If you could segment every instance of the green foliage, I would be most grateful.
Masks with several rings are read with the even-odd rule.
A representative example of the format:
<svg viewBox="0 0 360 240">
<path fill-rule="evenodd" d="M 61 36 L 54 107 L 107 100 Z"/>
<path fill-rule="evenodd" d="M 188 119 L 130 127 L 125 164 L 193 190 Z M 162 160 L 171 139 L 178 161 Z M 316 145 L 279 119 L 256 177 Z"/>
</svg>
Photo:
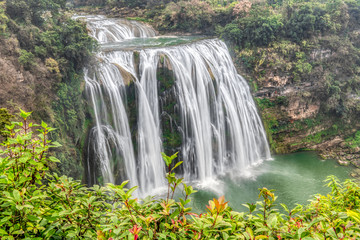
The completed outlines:
<svg viewBox="0 0 360 240">
<path fill-rule="evenodd" d="M 349 137 L 345 140 L 348 146 L 352 148 L 355 148 L 360 146 L 360 131 L 356 131 L 354 135 L 350 137 Z"/>
<path fill-rule="evenodd" d="M 316 30 L 320 30 L 325 31 L 326 29 L 326 23 L 323 24 L 325 11 L 321 11 L 321 9 L 315 8 L 315 15 L 312 5 L 303 5 L 297 10 L 292 10 L 293 12 L 291 16 L 287 25 L 287 33 L 289 37 L 293 40 L 298 42 L 305 38 L 308 38 L 315 33 Z"/>
<path fill-rule="evenodd" d="M 30 70 L 35 64 L 34 60 L 34 56 L 33 53 L 27 51 L 23 49 L 20 50 L 20 55 L 18 59 L 19 63 L 27 70 Z"/>
<path fill-rule="evenodd" d="M 86 61 L 95 49 L 96 45 L 95 41 L 89 36 L 86 28 L 86 24 L 79 21 L 74 20 L 59 11 L 65 6 L 65 0 L 27 0 L 8 0 L 6 3 L 6 13 L 10 18 L 9 26 L 12 32 L 16 34 L 22 49 L 20 53 L 19 62 L 27 68 L 31 67 L 35 57 L 38 57 L 44 60 L 51 58 L 57 62 L 61 73 L 64 79 L 68 79 L 72 71 L 80 71 L 86 63 Z"/>
<path fill-rule="evenodd" d="M 9 114 L 7 109 L 3 108 L 0 108 L 0 136 L 5 137 L 6 137 L 9 135 L 3 132 L 6 128 L 5 127 L 6 125 L 10 125 L 10 119 L 13 118 L 13 115 Z"/>
<path fill-rule="evenodd" d="M 62 163 L 58 165 L 58 172 L 65 173 L 69 176 L 76 177 L 76 179 L 80 179 L 83 172 L 81 168 L 81 151 L 84 146 L 76 145 L 74 144 L 79 141 L 79 136 L 85 137 L 87 129 L 85 125 L 85 111 L 82 96 L 82 91 L 81 87 L 82 81 L 82 77 L 75 73 L 71 73 L 67 82 L 65 82 L 58 84 L 56 101 L 53 102 L 52 107 L 57 117 L 53 125 L 60 130 L 52 134 L 50 138 L 59 142 L 64 146 L 61 152 L 55 150 L 57 158 L 61 159 Z M 70 143 L 69 138 L 74 139 L 75 143 L 71 142 Z M 90 121 L 92 119 L 88 117 Z"/>
<path fill-rule="evenodd" d="M 276 98 L 275 103 L 279 106 L 288 106 L 289 102 L 289 99 L 285 96 L 280 96 Z"/>
<path fill-rule="evenodd" d="M 275 106 L 275 102 L 274 102 L 267 98 L 255 98 L 255 100 L 259 108 L 259 109 L 263 110 L 267 108 L 270 108 Z"/>
<path fill-rule="evenodd" d="M 289 101 L 287 97 L 285 96 L 280 96 L 275 99 L 276 100 L 271 100 L 268 98 L 254 98 L 260 110 L 262 110 L 262 111 L 268 108 L 272 108 L 276 106 L 287 106 Z"/>
<path fill-rule="evenodd" d="M 66 0 L 7 0 L 5 15 L 10 19 L 7 23 L 7 32 L 17 38 L 21 49 L 20 52 L 19 63 L 24 66 L 24 70 L 32 70 L 31 74 L 36 78 L 41 74 L 40 79 L 49 75 L 51 79 L 46 84 L 46 94 L 37 94 L 36 98 L 43 101 L 37 101 L 35 116 L 52 122 L 55 127 L 61 129 L 61 132 L 51 133 L 51 139 L 64 143 L 64 147 L 62 152 L 55 151 L 57 155 L 63 162 L 56 171 L 66 173 L 72 176 L 81 177 L 81 155 L 78 143 L 83 131 L 83 127 L 85 120 L 85 109 L 82 97 L 82 70 L 90 57 L 96 49 L 96 41 L 89 36 L 85 23 L 73 20 L 64 10 Z M 44 65 L 50 74 L 44 74 Z"/>
<path fill-rule="evenodd" d="M 317 144 L 322 142 L 327 139 L 338 134 L 338 126 L 334 124 L 329 128 L 318 132 L 314 134 L 309 135 L 305 138 L 303 140 L 304 142 L 308 142 L 315 143 Z"/>
<path fill-rule="evenodd" d="M 5 13 L 5 3 L 4 1 L 0 1 L 0 35 L 5 33 L 7 28 L 7 25 L 6 25 L 9 19 L 8 18 Z"/>
<path fill-rule="evenodd" d="M 212 18 L 214 14 L 214 10 L 205 2 L 193 0 L 189 1 L 180 1 L 176 3 L 172 2 L 173 3 L 168 4 L 161 14 L 157 25 L 160 30 L 177 30 L 184 31 L 193 32 L 197 30 L 201 30 L 210 31 L 213 27 L 212 22 Z"/>
<path fill-rule="evenodd" d="M 278 211 L 275 204 L 276 198 L 272 190 L 261 188 L 258 202 L 245 204 L 249 209 L 249 213 L 232 211 L 223 197 L 209 201 L 207 212 L 199 215 L 192 212 L 188 205 L 195 190 L 176 177 L 174 171 L 182 162 L 172 163 L 176 156 L 163 156 L 169 170 L 166 176 L 168 183 L 168 193 L 166 199 L 156 199 L 148 197 L 140 201 L 132 196 L 137 187 L 126 188 L 127 180 L 118 186 L 110 184 L 104 187 L 96 186 L 87 188 L 70 178 L 49 173 L 49 166 L 58 160 L 49 154 L 49 149 L 60 146 L 55 142 L 51 142 L 48 138 L 49 133 L 55 130 L 43 122 L 40 126 L 29 122 L 30 113 L 21 111 L 22 122 L 14 122 L 7 126 L 8 137 L 0 151 L 0 234 L 2 239 L 162 239 L 306 239 L 356 239 L 360 237 L 359 225 L 360 221 L 360 190 L 358 185 L 349 180 L 341 184 L 333 175 L 326 180 L 331 192 L 325 196 L 317 195 L 307 207 L 299 205 L 291 210 L 282 204 L 285 214 Z M 176 202 L 173 197 L 177 188 L 185 194 Z M 34 128 L 40 133 L 35 137 Z"/>
<path fill-rule="evenodd" d="M 67 72 L 70 70 L 78 70 L 82 68 L 95 49 L 95 41 L 88 35 L 85 24 L 68 18 L 59 20 L 58 24 L 54 24 L 51 29 L 47 29 L 39 34 L 35 51 L 40 58 L 45 55 L 52 58 L 58 62 L 63 74 L 68 78 Z"/>
<path fill-rule="evenodd" d="M 57 61 L 55 59 L 51 58 L 47 58 L 45 61 L 45 65 L 50 72 L 53 73 L 60 74 L 59 66 Z"/>
<path fill-rule="evenodd" d="M 65 6 L 66 0 L 40 0 L 42 1 L 36 0 L 6 0 L 6 12 L 12 19 L 16 19 L 21 22 L 26 23 L 31 23 L 37 26 L 41 26 L 45 21 L 46 17 L 44 12 L 48 12 L 53 15 L 57 15 L 60 8 Z"/>
<path fill-rule="evenodd" d="M 243 47 L 248 46 L 263 46 L 275 41 L 282 30 L 283 24 L 283 20 L 282 15 L 272 12 L 268 9 L 263 9 L 255 8 L 250 11 L 249 16 L 235 20 L 231 23 L 225 26 L 223 34 L 223 37 L 232 41 L 238 45 Z"/>
<path fill-rule="evenodd" d="M 267 126 L 268 130 L 271 130 L 269 131 L 273 133 L 277 130 L 276 129 L 279 125 L 279 124 L 276 117 L 273 114 L 269 113 L 267 115 L 266 113 L 263 117 L 264 124 Z"/>
<path fill-rule="evenodd" d="M 181 123 L 180 122 L 180 115 L 177 110 L 174 89 L 175 83 L 175 77 L 172 71 L 168 68 L 167 64 L 168 60 L 165 56 L 161 56 L 160 61 L 163 67 L 159 67 L 157 73 L 157 78 L 159 82 L 159 86 L 161 93 L 165 96 L 161 106 L 161 122 L 163 141 L 164 152 L 173 152 L 177 151 L 181 148 L 182 140 L 181 134 L 178 127 Z"/>
<path fill-rule="evenodd" d="M 356 125 L 360 116 L 359 83 L 360 44 L 358 31 L 360 19 L 360 1 L 316 1 L 312 0 L 304 1 L 268 1 L 252 1 L 251 10 L 236 14 L 235 19 L 217 28 L 217 33 L 230 43 L 235 50 L 236 57 L 244 67 L 246 72 L 257 84 L 260 89 L 266 89 L 274 95 L 282 94 L 285 87 L 294 87 L 294 92 L 287 92 L 288 100 L 282 99 L 256 100 L 259 108 L 262 112 L 264 124 L 269 136 L 269 141 L 273 149 L 284 143 L 284 151 L 294 151 L 302 146 L 307 146 L 311 143 L 320 143 L 344 133 L 343 126 Z M 280 23 L 274 40 L 261 42 L 266 36 L 261 37 L 259 42 L 256 37 L 264 28 L 257 23 L 277 15 Z M 306 118 L 306 114 L 301 116 L 301 108 L 306 104 L 305 113 L 314 106 L 319 107 L 308 120 L 292 121 L 294 114 Z M 292 106 L 300 110 L 291 113 L 285 108 L 290 102 Z M 303 95 L 294 96 L 293 94 L 302 89 Z M 323 116 L 323 123 L 317 120 L 317 116 Z M 244 34 L 246 27 L 250 25 L 250 30 Z M 297 141 L 293 139 L 296 134 L 299 136 Z M 296 141 L 292 146 L 289 142 Z M 335 123 L 338 128 L 332 128 Z M 301 104 L 296 106 L 299 99 Z M 248 40 L 245 36 L 251 36 Z"/>
</svg>

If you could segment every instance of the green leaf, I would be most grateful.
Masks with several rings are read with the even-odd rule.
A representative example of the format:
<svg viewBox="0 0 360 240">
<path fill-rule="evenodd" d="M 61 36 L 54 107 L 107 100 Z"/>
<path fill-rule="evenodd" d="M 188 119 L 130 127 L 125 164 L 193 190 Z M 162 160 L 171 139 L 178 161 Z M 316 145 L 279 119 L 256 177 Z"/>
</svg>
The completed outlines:
<svg viewBox="0 0 360 240">
<path fill-rule="evenodd" d="M 287 213 L 289 213 L 289 209 L 288 208 L 285 204 L 281 203 L 280 204 Z"/>
<path fill-rule="evenodd" d="M 30 116 L 32 112 L 26 112 L 21 109 L 20 110 L 20 114 L 21 118 L 23 118 L 25 120 Z"/>
<path fill-rule="evenodd" d="M 7 217 L 3 217 L 0 221 L 0 226 L 1 226 L 12 218 L 13 217 L 9 216 Z"/>
<path fill-rule="evenodd" d="M 137 186 L 132 187 L 131 190 L 130 188 L 126 194 L 130 197 L 134 191 L 139 187 Z"/>
<path fill-rule="evenodd" d="M 329 230 L 328 228 L 326 232 L 333 238 L 336 239 L 338 239 L 338 238 L 333 228 L 329 228 Z"/>
<path fill-rule="evenodd" d="M 48 158 L 51 162 L 60 162 L 60 160 L 55 157 L 51 156 Z"/>
<path fill-rule="evenodd" d="M 268 236 L 264 235 L 259 235 L 255 237 L 255 240 L 262 239 L 268 239 Z"/>
<path fill-rule="evenodd" d="M 360 214 L 356 212 L 351 210 L 347 210 L 347 215 L 356 221 L 356 222 L 360 224 Z"/>
<path fill-rule="evenodd" d="M 41 124 L 42 127 L 46 129 L 48 126 L 45 122 L 42 121 Z"/>
<path fill-rule="evenodd" d="M 113 234 L 119 235 L 122 229 L 121 228 L 117 228 L 116 229 L 115 228 L 113 232 L 115 233 Z"/>
<path fill-rule="evenodd" d="M 19 191 L 15 189 L 14 191 L 13 189 L 13 195 L 16 202 L 21 202 L 22 198 L 21 199 L 20 192 Z"/>
<path fill-rule="evenodd" d="M 165 161 L 166 166 L 170 166 L 171 162 L 170 156 L 169 158 L 165 153 L 161 153 L 164 161 Z"/>
<path fill-rule="evenodd" d="M 153 231 L 151 229 L 148 231 L 150 239 L 153 239 Z"/>
<path fill-rule="evenodd" d="M 62 145 L 58 142 L 56 141 L 51 143 L 51 147 L 61 147 Z"/>
<path fill-rule="evenodd" d="M 225 240 L 229 239 L 229 235 L 225 232 L 222 233 L 222 238 Z"/>
<path fill-rule="evenodd" d="M 171 170 L 172 171 L 177 168 L 177 167 L 183 163 L 183 161 L 181 161 L 177 163 L 176 164 Z"/>
<path fill-rule="evenodd" d="M 119 187 L 122 189 L 124 186 L 128 184 L 129 180 L 125 180 L 127 181 L 123 181 Z"/>
<path fill-rule="evenodd" d="M 175 217 L 179 215 L 180 211 L 178 208 L 177 210 L 176 210 L 170 215 L 170 219 L 174 219 Z"/>
<path fill-rule="evenodd" d="M 273 213 L 275 214 L 270 214 L 270 216 L 268 218 L 267 222 L 268 226 L 272 227 L 270 228 L 275 228 L 278 223 L 277 214 Z"/>
<path fill-rule="evenodd" d="M 36 216 L 32 215 L 28 215 L 27 218 L 31 221 L 36 221 L 40 220 L 40 218 Z"/>
</svg>

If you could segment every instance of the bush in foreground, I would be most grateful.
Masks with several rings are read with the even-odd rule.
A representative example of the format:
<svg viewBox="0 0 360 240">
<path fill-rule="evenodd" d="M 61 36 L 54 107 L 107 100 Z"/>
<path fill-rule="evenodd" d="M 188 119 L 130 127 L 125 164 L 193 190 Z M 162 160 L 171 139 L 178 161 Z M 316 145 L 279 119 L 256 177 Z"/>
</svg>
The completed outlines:
<svg viewBox="0 0 360 240">
<path fill-rule="evenodd" d="M 317 195 L 308 206 L 299 205 L 290 211 L 285 205 L 280 204 L 286 214 L 279 212 L 275 207 L 276 197 L 271 189 L 261 188 L 259 196 L 262 200 L 248 205 L 249 213 L 232 211 L 223 197 L 209 201 L 207 212 L 199 215 L 191 212 L 191 208 L 187 207 L 195 190 L 176 177 L 173 171 L 181 162 L 172 167 L 175 156 L 163 156 L 168 169 L 167 177 L 169 190 L 165 199 L 146 198 L 141 201 L 131 196 L 137 188 L 125 189 L 127 182 L 117 186 L 110 184 L 104 187 L 96 186 L 88 188 L 65 176 L 60 177 L 49 171 L 49 166 L 59 161 L 48 153 L 50 148 L 59 147 L 58 143 L 49 141 L 47 135 L 54 129 L 43 123 L 39 126 L 28 121 L 30 114 L 21 110 L 22 122 L 12 122 L 10 126 L 6 126 L 8 139 L 1 144 L 0 156 L 0 239 L 108 239 L 266 239 L 360 239 L 360 195 L 359 186 L 350 180 L 340 183 L 333 175 L 326 180 L 332 191 L 326 196 Z M 177 188 L 182 188 L 185 197 L 175 201 L 173 197 Z M 36 136 L 33 132 L 34 128 L 40 133 Z"/>
</svg>

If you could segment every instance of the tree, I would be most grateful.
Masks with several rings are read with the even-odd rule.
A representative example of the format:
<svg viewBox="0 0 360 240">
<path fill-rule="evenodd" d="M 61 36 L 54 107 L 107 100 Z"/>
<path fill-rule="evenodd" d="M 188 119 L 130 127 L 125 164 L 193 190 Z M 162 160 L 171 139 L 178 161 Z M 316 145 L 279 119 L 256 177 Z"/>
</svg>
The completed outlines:
<svg viewBox="0 0 360 240">
<path fill-rule="evenodd" d="M 65 7 L 66 0 L 6 0 L 6 13 L 13 19 L 15 19 L 21 22 L 31 23 L 37 26 L 41 26 L 44 21 L 44 15 L 47 11 L 53 15 L 57 15 L 60 8 Z"/>
<path fill-rule="evenodd" d="M 5 33 L 7 26 L 8 18 L 5 13 L 5 3 L 4 1 L 0 1 L 0 34 L 1 34 Z"/>
</svg>

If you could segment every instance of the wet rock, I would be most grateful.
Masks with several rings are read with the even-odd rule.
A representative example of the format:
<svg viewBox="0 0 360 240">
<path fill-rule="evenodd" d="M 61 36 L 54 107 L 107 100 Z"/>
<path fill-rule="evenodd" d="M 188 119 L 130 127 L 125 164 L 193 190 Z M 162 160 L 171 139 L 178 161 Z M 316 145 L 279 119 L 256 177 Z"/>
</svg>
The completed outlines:
<svg viewBox="0 0 360 240">
<path fill-rule="evenodd" d="M 120 64 L 113 63 L 118 69 L 120 71 L 123 78 L 123 83 L 124 81 L 125 85 L 129 85 L 131 82 L 135 81 L 135 80 L 134 76 L 119 65 Z"/>
<path fill-rule="evenodd" d="M 349 166 L 350 162 L 343 160 L 338 160 L 339 165 L 344 166 Z"/>
<path fill-rule="evenodd" d="M 360 159 L 355 159 L 357 160 L 354 160 L 351 162 L 355 167 L 360 168 Z M 359 170 L 360 172 L 360 169 Z"/>
<path fill-rule="evenodd" d="M 338 145 L 342 148 L 346 148 L 346 142 L 342 142 Z"/>
<path fill-rule="evenodd" d="M 354 169 L 350 174 L 351 177 L 359 179 L 360 177 L 360 169 Z"/>
</svg>

